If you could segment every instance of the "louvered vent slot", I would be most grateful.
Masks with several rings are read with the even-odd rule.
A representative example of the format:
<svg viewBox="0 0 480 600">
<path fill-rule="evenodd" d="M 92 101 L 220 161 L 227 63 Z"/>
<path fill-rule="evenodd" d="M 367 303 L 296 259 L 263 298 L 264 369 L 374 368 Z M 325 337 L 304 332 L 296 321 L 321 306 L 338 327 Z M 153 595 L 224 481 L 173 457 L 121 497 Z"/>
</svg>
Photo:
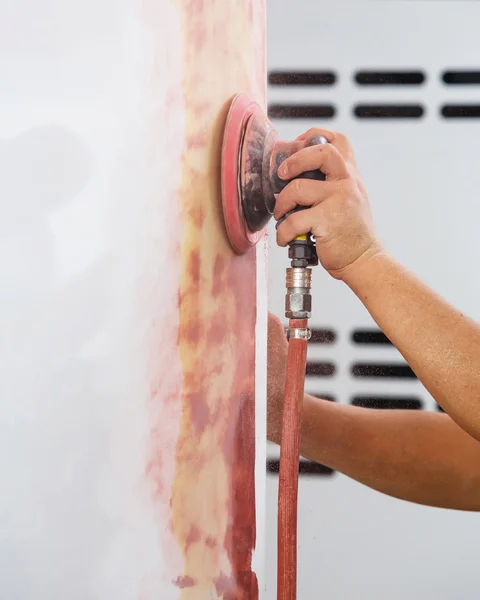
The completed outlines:
<svg viewBox="0 0 480 600">
<path fill-rule="evenodd" d="M 333 376 L 336 370 L 334 364 L 329 362 L 325 362 L 309 361 L 306 366 L 306 375 L 309 376 L 326 377 Z"/>
<path fill-rule="evenodd" d="M 315 344 L 331 344 L 335 342 L 336 338 L 336 334 L 333 330 L 312 328 L 311 330 L 312 334 L 310 341 L 310 343 Z"/>
<path fill-rule="evenodd" d="M 353 343 L 361 345 L 393 345 L 390 341 L 382 331 L 373 329 L 369 330 L 362 330 L 358 329 L 360 330 L 355 330 L 352 334 L 352 339 Z"/>
<path fill-rule="evenodd" d="M 352 366 L 351 372 L 354 377 L 363 378 L 374 378 L 407 379 L 416 379 L 416 375 L 407 364 L 389 364 L 385 363 L 381 364 L 371 363 L 357 363 Z"/>
<path fill-rule="evenodd" d="M 352 406 L 377 409 L 392 409 L 415 410 L 420 410 L 423 408 L 423 404 L 421 400 L 415 397 L 395 396 L 355 396 L 351 402 Z"/>
<path fill-rule="evenodd" d="M 473 119 L 480 118 L 480 104 L 446 104 L 441 109 L 441 113 L 444 118 L 449 119 Z"/>
<path fill-rule="evenodd" d="M 480 85 L 480 71 L 470 70 L 457 71 L 455 70 L 448 70 L 443 73 L 442 78 L 444 83 L 448 85 Z"/>
<path fill-rule="evenodd" d="M 273 71 L 269 73 L 268 82 L 271 86 L 331 86 L 336 83 L 337 77 L 333 71 Z"/>
<path fill-rule="evenodd" d="M 419 71 L 395 71 L 373 70 L 364 70 L 356 72 L 355 76 L 355 81 L 362 86 L 417 86 L 423 84 L 425 80 L 425 76 L 423 72 Z"/>
<path fill-rule="evenodd" d="M 335 117 L 335 109 L 333 105 L 329 104 L 307 104 L 303 105 L 299 104 L 273 104 L 269 106 L 268 112 L 268 116 L 273 119 L 329 119 Z"/>
<path fill-rule="evenodd" d="M 360 119 L 417 119 L 422 117 L 425 111 L 422 105 L 416 104 L 360 104 L 354 107 L 354 115 Z"/>
</svg>

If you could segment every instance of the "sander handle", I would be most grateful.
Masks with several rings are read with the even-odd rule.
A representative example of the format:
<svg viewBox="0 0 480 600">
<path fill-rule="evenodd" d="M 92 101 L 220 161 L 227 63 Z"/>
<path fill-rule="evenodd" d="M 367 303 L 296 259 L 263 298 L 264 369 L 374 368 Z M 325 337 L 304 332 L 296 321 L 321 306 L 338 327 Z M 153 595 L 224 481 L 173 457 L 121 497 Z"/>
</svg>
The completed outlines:
<svg viewBox="0 0 480 600">
<path fill-rule="evenodd" d="M 272 175 L 272 186 L 277 194 L 295 179 L 308 179 L 320 181 L 325 181 L 326 177 L 324 173 L 319 170 L 307 171 L 290 180 L 281 180 L 278 176 L 278 169 L 282 162 L 294 153 L 305 147 L 328 143 L 328 141 L 322 136 L 311 136 L 299 147 L 295 144 L 291 146 L 294 150 L 289 153 L 280 151 L 275 154 L 274 158 L 276 166 Z M 318 259 L 315 242 L 311 235 L 307 234 L 298 237 L 290 242 L 289 247 L 289 257 L 292 262 L 292 267 L 299 267 L 316 266 L 318 263 Z M 296 212 L 308 209 L 310 207 L 298 206 L 283 216 L 276 224 L 276 229 L 290 216 Z"/>
</svg>

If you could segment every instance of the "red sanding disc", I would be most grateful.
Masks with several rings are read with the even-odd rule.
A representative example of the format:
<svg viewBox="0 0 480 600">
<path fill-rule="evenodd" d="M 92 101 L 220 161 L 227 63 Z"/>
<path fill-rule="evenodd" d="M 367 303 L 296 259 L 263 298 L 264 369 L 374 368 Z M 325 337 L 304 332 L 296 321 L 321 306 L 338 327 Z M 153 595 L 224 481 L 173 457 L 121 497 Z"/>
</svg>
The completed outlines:
<svg viewBox="0 0 480 600">
<path fill-rule="evenodd" d="M 226 229 L 231 245 L 237 254 L 243 254 L 258 242 L 265 233 L 265 229 L 258 232 L 253 232 L 249 230 L 244 219 L 242 207 L 240 173 L 242 166 L 242 149 L 246 127 L 250 118 L 256 114 L 263 115 L 263 111 L 248 93 L 241 93 L 234 98 L 227 117 L 222 148 L 222 169 L 221 180 L 222 202 Z"/>
</svg>

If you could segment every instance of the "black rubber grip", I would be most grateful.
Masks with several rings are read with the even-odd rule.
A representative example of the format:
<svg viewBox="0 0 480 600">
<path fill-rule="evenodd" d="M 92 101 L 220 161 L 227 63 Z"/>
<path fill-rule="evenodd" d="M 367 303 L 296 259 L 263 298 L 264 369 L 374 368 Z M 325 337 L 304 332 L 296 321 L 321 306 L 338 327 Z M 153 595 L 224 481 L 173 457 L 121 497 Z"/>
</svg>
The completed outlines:
<svg viewBox="0 0 480 600">
<path fill-rule="evenodd" d="M 275 185 L 280 191 L 286 187 L 293 180 L 281 180 L 278 176 L 278 168 L 288 156 L 280 153 L 277 156 L 277 171 L 275 174 Z M 325 181 L 326 177 L 324 173 L 319 170 L 314 170 L 310 171 L 306 171 L 293 179 L 308 179 L 320 181 Z M 323 144 L 328 142 L 323 136 L 312 136 L 307 142 L 306 147 L 316 145 Z M 299 211 L 308 209 L 310 207 L 298 206 L 297 207 L 283 216 L 276 224 L 276 229 L 292 214 Z"/>
<path fill-rule="evenodd" d="M 277 221 L 277 222 L 275 226 L 276 231 L 280 226 L 288 217 L 297 212 L 301 211 L 306 210 L 311 207 L 303 206 L 297 206 L 296 208 L 291 211 L 287 213 Z"/>
</svg>

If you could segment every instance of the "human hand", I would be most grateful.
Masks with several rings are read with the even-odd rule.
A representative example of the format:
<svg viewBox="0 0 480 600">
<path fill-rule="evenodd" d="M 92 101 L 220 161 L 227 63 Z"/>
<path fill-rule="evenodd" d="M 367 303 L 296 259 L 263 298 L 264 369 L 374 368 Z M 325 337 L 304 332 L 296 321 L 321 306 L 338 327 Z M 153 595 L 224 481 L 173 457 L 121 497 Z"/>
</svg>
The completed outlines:
<svg viewBox="0 0 480 600">
<path fill-rule="evenodd" d="M 326 137 L 329 143 L 304 148 L 293 154 L 282 163 L 278 172 L 280 178 L 286 180 L 293 179 L 279 195 L 276 202 L 274 216 L 277 220 L 298 206 L 310 207 L 289 216 L 280 226 L 277 232 L 277 241 L 280 246 L 285 246 L 296 237 L 311 232 L 316 238 L 317 254 L 322 265 L 335 279 L 343 279 L 346 273 L 359 264 L 379 253 L 382 249 L 374 227 L 368 197 L 356 165 L 353 150 L 347 138 L 342 134 L 320 129 L 311 129 L 297 139 L 302 140 L 313 135 Z M 294 179 L 303 172 L 320 169 L 326 176 L 326 181 L 319 181 L 308 179 Z"/>
</svg>

